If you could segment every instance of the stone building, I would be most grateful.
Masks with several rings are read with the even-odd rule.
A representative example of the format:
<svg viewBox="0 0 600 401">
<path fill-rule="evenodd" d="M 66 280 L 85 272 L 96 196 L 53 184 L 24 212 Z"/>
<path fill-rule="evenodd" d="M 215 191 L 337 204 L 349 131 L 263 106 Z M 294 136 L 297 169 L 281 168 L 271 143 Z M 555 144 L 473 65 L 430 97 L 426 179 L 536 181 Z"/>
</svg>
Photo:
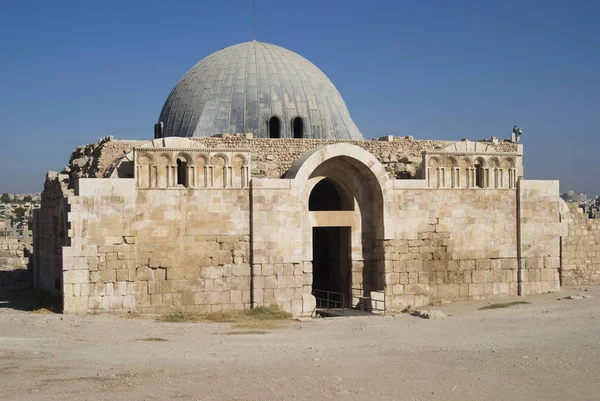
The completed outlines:
<svg viewBox="0 0 600 401">
<path fill-rule="evenodd" d="M 566 192 L 568 193 L 561 194 L 560 196 L 565 202 L 572 203 L 570 202 L 579 203 L 586 202 L 588 198 L 586 194 L 584 193 L 580 193 L 576 194 L 573 190 L 570 190 Z"/>
<path fill-rule="evenodd" d="M 559 196 L 558 182 L 523 180 L 523 145 L 508 140 L 438 141 L 389 136 L 365 141 L 335 87 L 317 67 L 296 53 L 274 45 L 254 41 L 225 48 L 201 60 L 177 83 L 166 101 L 154 130 L 154 138 L 147 141 L 122 141 L 109 137 L 75 150 L 64 173 L 47 173 L 41 208 L 34 213 L 34 286 L 61 297 L 65 313 L 137 311 L 143 313 L 198 312 L 245 309 L 275 303 L 296 315 L 309 314 L 315 309 L 315 298 L 334 297 L 340 306 L 382 311 L 399 311 L 408 306 L 502 295 L 511 296 L 557 291 L 560 287 L 561 237 L 567 234 L 568 209 Z"/>
</svg>

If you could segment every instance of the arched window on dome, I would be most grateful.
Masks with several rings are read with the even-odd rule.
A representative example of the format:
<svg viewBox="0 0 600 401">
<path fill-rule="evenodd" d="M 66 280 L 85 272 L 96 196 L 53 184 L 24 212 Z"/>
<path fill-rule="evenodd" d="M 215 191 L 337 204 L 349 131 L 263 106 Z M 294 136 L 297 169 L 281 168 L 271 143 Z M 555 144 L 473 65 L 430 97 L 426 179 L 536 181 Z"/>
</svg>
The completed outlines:
<svg viewBox="0 0 600 401">
<path fill-rule="evenodd" d="M 292 129 L 294 138 L 303 138 L 303 121 L 301 117 L 295 117 L 292 121 Z"/>
<path fill-rule="evenodd" d="M 268 121 L 268 126 L 269 138 L 279 138 L 281 137 L 280 130 L 280 121 L 278 117 L 272 116 Z"/>
</svg>

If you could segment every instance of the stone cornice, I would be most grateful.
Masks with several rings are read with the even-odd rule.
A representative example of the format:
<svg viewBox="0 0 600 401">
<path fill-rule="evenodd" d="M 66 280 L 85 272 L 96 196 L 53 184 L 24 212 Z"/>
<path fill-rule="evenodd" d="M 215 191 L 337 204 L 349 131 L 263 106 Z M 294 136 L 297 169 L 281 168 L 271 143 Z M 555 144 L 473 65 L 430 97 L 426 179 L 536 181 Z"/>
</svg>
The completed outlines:
<svg viewBox="0 0 600 401">
<path fill-rule="evenodd" d="M 436 155 L 469 156 L 514 156 L 512 157 L 522 156 L 516 152 L 461 152 L 439 151 L 424 151 L 423 154 L 426 155 Z"/>
<path fill-rule="evenodd" d="M 197 147 L 181 148 L 154 148 L 136 147 L 133 151 L 140 152 L 148 151 L 153 152 L 173 151 L 178 152 L 189 152 L 212 153 L 250 153 L 253 151 L 250 149 L 226 148 L 201 148 Z"/>
</svg>

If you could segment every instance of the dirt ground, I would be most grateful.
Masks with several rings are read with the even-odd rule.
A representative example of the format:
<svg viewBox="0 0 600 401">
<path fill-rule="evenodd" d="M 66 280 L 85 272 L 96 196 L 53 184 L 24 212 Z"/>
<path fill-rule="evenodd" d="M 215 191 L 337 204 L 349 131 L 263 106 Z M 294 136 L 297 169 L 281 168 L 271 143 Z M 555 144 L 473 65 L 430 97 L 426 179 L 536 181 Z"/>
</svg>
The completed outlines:
<svg viewBox="0 0 600 401">
<path fill-rule="evenodd" d="M 443 320 L 427 320 L 407 315 L 382 317 L 333 318 L 291 323 L 263 334 L 227 335 L 232 325 L 219 323 L 159 323 L 150 319 L 134 319 L 115 316 L 78 316 L 30 313 L 23 293 L 19 299 L 0 297 L 0 400 L 275 400 L 545 400 L 600 400 L 600 287 L 589 287 L 589 291 L 571 288 L 558 293 L 517 299 L 532 303 L 504 309 L 478 310 L 489 303 L 515 301 L 510 299 L 464 303 L 438 308 L 450 316 Z M 594 298 L 578 300 L 556 300 L 571 294 L 585 294 Z M 149 337 L 168 341 L 143 341 Z"/>
</svg>

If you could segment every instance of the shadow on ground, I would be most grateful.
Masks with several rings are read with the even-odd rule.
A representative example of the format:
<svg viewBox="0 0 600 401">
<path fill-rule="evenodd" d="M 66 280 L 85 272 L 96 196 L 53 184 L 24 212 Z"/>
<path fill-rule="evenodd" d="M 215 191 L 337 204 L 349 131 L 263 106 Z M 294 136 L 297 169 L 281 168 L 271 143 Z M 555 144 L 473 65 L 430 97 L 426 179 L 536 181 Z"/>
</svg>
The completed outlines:
<svg viewBox="0 0 600 401">
<path fill-rule="evenodd" d="M 55 300 L 44 296 L 38 292 L 33 290 L 13 291 L 0 290 L 0 309 L 10 309 L 24 311 L 35 311 L 41 309 L 45 309 L 51 312 L 61 312 L 60 303 Z"/>
</svg>

